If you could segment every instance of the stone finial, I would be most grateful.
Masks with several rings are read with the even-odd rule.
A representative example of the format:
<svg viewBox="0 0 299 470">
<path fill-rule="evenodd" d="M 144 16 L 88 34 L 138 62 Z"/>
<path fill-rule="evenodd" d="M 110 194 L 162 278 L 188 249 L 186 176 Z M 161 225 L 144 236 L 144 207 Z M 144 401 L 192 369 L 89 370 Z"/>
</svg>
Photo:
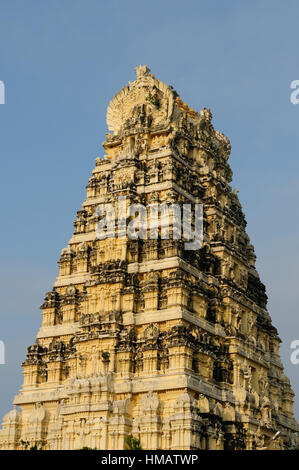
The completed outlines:
<svg viewBox="0 0 299 470">
<path fill-rule="evenodd" d="M 139 80 L 143 78 L 144 77 L 148 76 L 150 72 L 150 69 L 145 65 L 140 65 L 135 68 L 137 77 L 137 80 Z"/>
</svg>

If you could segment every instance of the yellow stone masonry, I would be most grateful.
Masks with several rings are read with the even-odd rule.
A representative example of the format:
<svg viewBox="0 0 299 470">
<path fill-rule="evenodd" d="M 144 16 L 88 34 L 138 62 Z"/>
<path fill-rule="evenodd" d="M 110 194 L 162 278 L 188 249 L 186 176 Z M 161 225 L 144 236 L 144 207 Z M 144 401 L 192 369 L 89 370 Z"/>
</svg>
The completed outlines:
<svg viewBox="0 0 299 470">
<path fill-rule="evenodd" d="M 130 434 L 139 439 L 144 449 L 292 449 L 296 447 L 297 426 L 292 412 L 293 394 L 279 357 L 280 339 L 267 311 L 265 289 L 256 270 L 254 249 L 245 230 L 246 223 L 237 194 L 230 186 L 232 172 L 227 162 L 230 154 L 230 141 L 213 128 L 211 111 L 205 108 L 198 113 L 185 104 L 173 89 L 154 77 L 146 66 L 138 66 L 136 81 L 127 85 L 110 102 L 107 112 L 108 133 L 104 143 L 105 157 L 96 159 L 96 165 L 88 182 L 86 199 L 74 223 L 74 233 L 67 247 L 62 250 L 59 262 L 59 274 L 51 291 L 47 293 L 42 308 L 43 320 L 35 343 L 30 346 L 24 364 L 24 385 L 14 400 L 16 407 L 4 417 L 0 438 L 0 449 L 23 449 L 25 443 L 42 445 L 44 449 L 79 449 L 83 447 L 102 449 L 124 449 L 124 438 Z M 204 211 L 204 237 L 201 249 L 194 251 L 186 250 L 183 241 L 174 238 L 133 240 L 128 237 L 99 239 L 95 234 L 98 221 L 97 208 L 102 202 L 114 205 L 120 196 L 126 197 L 126 204 L 177 203 L 202 203 Z"/>
</svg>

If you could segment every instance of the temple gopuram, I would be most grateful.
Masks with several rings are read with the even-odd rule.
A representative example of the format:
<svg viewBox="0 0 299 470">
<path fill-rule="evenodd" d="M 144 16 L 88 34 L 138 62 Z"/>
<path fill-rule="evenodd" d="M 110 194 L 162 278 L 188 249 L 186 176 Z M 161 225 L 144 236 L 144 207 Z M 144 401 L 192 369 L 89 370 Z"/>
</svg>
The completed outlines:
<svg viewBox="0 0 299 470">
<path fill-rule="evenodd" d="M 279 356 L 280 339 L 267 310 L 267 295 L 255 266 L 255 253 L 246 231 L 246 222 L 236 190 L 231 187 L 232 171 L 228 163 L 231 147 L 228 138 L 213 128 L 211 111 L 206 108 L 198 112 L 189 107 L 172 87 L 155 78 L 146 66 L 138 66 L 136 80 L 123 88 L 111 101 L 107 110 L 108 131 L 103 147 L 106 155 L 98 159 L 87 185 L 87 196 L 74 222 L 74 233 L 59 259 L 59 274 L 51 291 L 46 294 L 42 307 L 42 322 L 34 344 L 28 347 L 27 357 L 23 363 L 24 383 L 14 400 L 14 409 L 4 417 L 0 437 L 0 449 L 17 449 L 39 445 L 45 450 L 100 449 L 124 449 L 125 438 L 130 435 L 139 440 L 143 449 L 185 450 L 192 449 L 224 450 L 293 449 L 297 447 L 297 425 L 292 411 L 294 395 Z M 98 207 L 105 204 L 115 207 L 121 197 L 127 207 L 133 204 L 148 206 L 152 204 L 203 204 L 203 239 L 199 250 L 187 250 L 183 239 L 173 236 L 173 226 L 168 238 L 162 236 L 138 238 L 118 234 L 101 239 L 97 236 Z"/>
</svg>

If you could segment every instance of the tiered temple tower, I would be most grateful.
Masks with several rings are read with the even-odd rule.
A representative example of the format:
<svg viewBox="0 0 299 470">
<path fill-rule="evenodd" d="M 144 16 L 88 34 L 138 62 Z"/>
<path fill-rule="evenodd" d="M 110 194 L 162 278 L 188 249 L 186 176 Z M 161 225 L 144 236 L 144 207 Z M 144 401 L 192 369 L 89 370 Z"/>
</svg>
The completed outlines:
<svg viewBox="0 0 299 470">
<path fill-rule="evenodd" d="M 125 437 L 130 434 L 139 438 L 144 449 L 242 449 L 269 448 L 290 449 L 295 447 L 297 426 L 292 410 L 294 396 L 279 357 L 280 340 L 266 308 L 267 298 L 264 287 L 255 268 L 255 254 L 245 230 L 246 223 L 237 194 L 230 186 L 232 172 L 229 166 L 230 142 L 223 134 L 215 130 L 211 122 L 212 116 L 208 109 L 196 112 L 183 102 L 173 89 L 154 77 L 145 65 L 137 69 L 137 79 L 121 90 L 110 103 L 107 112 L 108 134 L 103 146 L 106 153 L 103 159 L 98 158 L 87 187 L 87 197 L 74 223 L 75 230 L 59 261 L 59 274 L 52 290 L 47 293 L 42 307 L 43 319 L 35 344 L 29 347 L 24 366 L 24 385 L 14 401 L 17 407 L 5 416 L 0 434 L 0 449 L 22 449 L 21 440 L 32 445 L 44 441 L 44 449 L 78 449 L 86 446 L 99 449 L 123 449 Z M 98 219 L 97 207 L 103 203 L 115 204 L 120 196 L 126 197 L 126 204 L 177 203 L 204 204 L 204 239 L 200 250 L 186 251 L 183 240 L 163 237 L 133 240 L 127 236 L 99 239 L 96 234 Z"/>
</svg>

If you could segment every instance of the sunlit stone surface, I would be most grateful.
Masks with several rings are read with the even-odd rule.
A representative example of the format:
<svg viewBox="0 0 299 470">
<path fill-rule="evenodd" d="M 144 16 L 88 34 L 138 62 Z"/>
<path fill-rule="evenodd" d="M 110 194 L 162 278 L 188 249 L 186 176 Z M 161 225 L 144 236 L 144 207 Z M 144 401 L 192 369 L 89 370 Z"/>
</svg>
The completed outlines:
<svg viewBox="0 0 299 470">
<path fill-rule="evenodd" d="M 125 437 L 130 434 L 140 439 L 143 449 L 247 449 L 264 448 L 289 449 L 295 447 L 297 426 L 292 412 L 293 394 L 279 357 L 279 337 L 266 309 L 267 298 L 264 287 L 255 268 L 255 252 L 245 231 L 246 223 L 237 194 L 230 186 L 232 172 L 228 164 L 230 141 L 213 128 L 211 110 L 204 109 L 198 113 L 185 104 L 173 89 L 155 78 L 145 65 L 136 68 L 138 79 L 121 90 L 110 103 L 107 113 L 108 135 L 103 145 L 106 153 L 103 159 L 97 158 L 95 168 L 88 182 L 86 199 L 76 217 L 74 234 L 58 260 L 60 271 L 52 290 L 47 293 L 42 307 L 43 319 L 35 344 L 29 347 L 24 366 L 24 385 L 14 401 L 18 408 L 5 415 L 0 436 L 0 449 L 22 449 L 21 440 L 33 445 L 43 440 L 45 449 L 78 449 L 85 447 L 104 449 L 123 449 Z M 185 251 L 183 240 L 167 239 L 132 240 L 127 237 L 97 240 L 95 230 L 97 222 L 96 208 L 101 203 L 116 204 L 118 196 L 126 196 L 127 204 L 140 203 L 147 205 L 155 202 L 204 203 L 204 241 L 200 250 Z"/>
</svg>

